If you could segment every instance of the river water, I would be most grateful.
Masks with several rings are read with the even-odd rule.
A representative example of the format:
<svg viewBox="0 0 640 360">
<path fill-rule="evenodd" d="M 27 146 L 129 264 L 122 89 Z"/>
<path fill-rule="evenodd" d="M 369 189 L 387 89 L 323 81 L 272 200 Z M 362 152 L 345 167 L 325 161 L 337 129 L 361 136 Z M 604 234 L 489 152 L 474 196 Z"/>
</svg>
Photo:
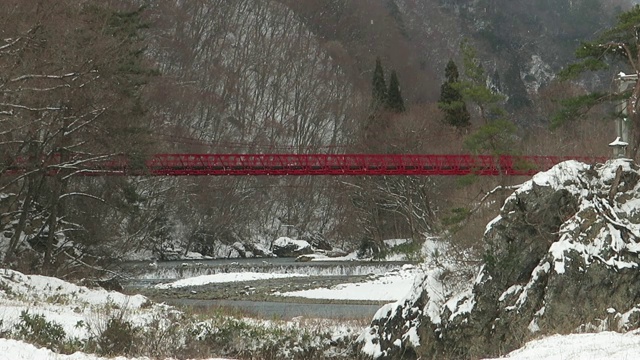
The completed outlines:
<svg viewBox="0 0 640 360">
<path fill-rule="evenodd" d="M 289 319 L 296 317 L 315 318 L 344 320 L 359 319 L 371 319 L 381 305 L 365 305 L 343 304 L 336 303 L 332 304 L 299 303 L 287 302 L 257 301 L 229 300 L 206 300 L 184 299 L 171 299 L 164 302 L 170 305 L 183 306 L 198 308 L 226 307 L 236 309 L 248 314 L 264 318 Z"/>
<path fill-rule="evenodd" d="M 130 262 L 124 265 L 127 273 L 131 274 L 131 279 L 123 285 L 131 291 L 146 288 L 158 283 L 168 282 L 191 277 L 221 273 L 249 272 L 301 274 L 317 277 L 344 277 L 346 282 L 353 276 L 370 276 L 381 275 L 400 268 L 408 262 L 364 261 L 325 261 L 297 262 L 292 258 L 255 258 L 253 259 L 233 259 L 166 261 L 154 263 L 144 262 Z M 286 318 L 298 317 L 340 319 L 359 319 L 372 317 L 381 305 L 358 305 L 335 302 L 330 303 L 314 303 L 310 300 L 303 303 L 274 301 L 254 301 L 219 299 L 189 299 L 177 298 L 162 298 L 167 304 L 204 308 L 211 307 L 229 307 L 238 309 L 246 313 L 268 318 Z"/>
</svg>

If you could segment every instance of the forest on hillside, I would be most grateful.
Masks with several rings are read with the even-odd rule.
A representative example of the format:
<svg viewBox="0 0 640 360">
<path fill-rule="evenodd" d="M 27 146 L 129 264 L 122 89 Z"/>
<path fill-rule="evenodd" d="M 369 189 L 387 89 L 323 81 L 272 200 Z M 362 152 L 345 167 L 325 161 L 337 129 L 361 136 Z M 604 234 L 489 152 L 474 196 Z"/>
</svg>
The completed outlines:
<svg viewBox="0 0 640 360">
<path fill-rule="evenodd" d="M 166 259 L 196 252 L 213 257 L 265 255 L 276 238 L 283 236 L 307 240 L 320 250 L 359 250 L 365 255 L 384 253 L 383 239 L 410 238 L 418 242 L 429 234 L 446 234 L 468 246 L 506 193 L 498 191 L 484 203 L 478 203 L 491 189 L 523 181 L 517 178 L 369 177 L 157 177 L 79 176 L 95 162 L 127 155 L 135 163 L 157 153 L 332 153 L 606 155 L 615 130 L 602 113 L 588 113 L 579 121 L 551 130 L 549 121 L 561 107 L 557 100 L 611 85 L 612 74 L 604 72 L 572 82 L 558 82 L 555 75 L 574 59 L 575 48 L 613 23 L 618 13 L 631 7 L 627 0 L 260 0 L 198 0 L 148 3 L 136 0 L 6 0 L 0 10 L 3 27 L 0 31 L 0 238 L 3 265 L 26 271 L 73 277 L 89 265 L 107 266 L 127 258 Z M 18 159 L 27 165 L 20 174 L 9 171 Z"/>
</svg>

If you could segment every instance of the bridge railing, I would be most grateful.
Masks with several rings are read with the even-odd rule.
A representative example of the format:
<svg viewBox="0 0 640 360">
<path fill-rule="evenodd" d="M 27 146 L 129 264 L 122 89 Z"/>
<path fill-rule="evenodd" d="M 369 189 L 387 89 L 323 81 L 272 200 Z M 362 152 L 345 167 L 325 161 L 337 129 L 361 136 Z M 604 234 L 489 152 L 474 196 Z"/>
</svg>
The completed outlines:
<svg viewBox="0 0 640 360">
<path fill-rule="evenodd" d="M 145 160 L 135 160 L 122 155 L 100 160 L 81 162 L 77 170 L 79 175 L 96 176 L 104 175 L 157 176 L 216 175 L 382 175 L 467 175 L 472 174 L 486 176 L 506 175 L 507 176 L 532 175 L 565 160 L 576 160 L 588 163 L 604 162 L 608 158 L 600 157 L 515 156 L 414 154 L 156 154 Z M 18 158 L 13 164 L 10 170 L 14 173 L 25 172 L 28 164 L 25 159 Z M 50 169 L 54 172 L 62 168 L 51 159 Z"/>
</svg>

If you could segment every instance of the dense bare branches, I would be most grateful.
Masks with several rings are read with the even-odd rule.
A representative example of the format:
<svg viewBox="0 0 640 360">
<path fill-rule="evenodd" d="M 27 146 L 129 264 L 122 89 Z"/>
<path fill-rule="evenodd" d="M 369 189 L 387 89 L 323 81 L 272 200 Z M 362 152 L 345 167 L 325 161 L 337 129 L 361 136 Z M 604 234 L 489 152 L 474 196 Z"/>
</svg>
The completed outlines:
<svg viewBox="0 0 640 360">
<path fill-rule="evenodd" d="M 75 185 L 67 175 L 80 169 L 89 160 L 107 156 L 116 152 L 140 151 L 143 141 L 132 141 L 134 133 L 144 126 L 139 120 L 143 118 L 140 90 L 150 72 L 146 69 L 140 54 L 140 37 L 136 34 L 143 27 L 139 12 L 118 12 L 114 9 L 103 8 L 100 2 L 30 0 L 26 1 L 12 1 L 0 11 L 0 17 L 5 25 L 0 43 L 0 112 L 3 116 L 0 125 L 0 151 L 9 164 L 20 157 L 29 171 L 17 179 L 15 201 L 19 210 L 18 224 L 14 229 L 5 261 L 10 261 L 21 243 L 28 240 L 36 247 L 43 246 L 45 270 L 51 265 L 65 229 L 59 228 L 66 211 L 63 202 L 69 201 Z M 42 207 L 44 220 L 40 227 L 29 230 L 36 236 L 24 236 L 35 204 Z M 83 191 L 90 199 L 100 197 Z"/>
</svg>

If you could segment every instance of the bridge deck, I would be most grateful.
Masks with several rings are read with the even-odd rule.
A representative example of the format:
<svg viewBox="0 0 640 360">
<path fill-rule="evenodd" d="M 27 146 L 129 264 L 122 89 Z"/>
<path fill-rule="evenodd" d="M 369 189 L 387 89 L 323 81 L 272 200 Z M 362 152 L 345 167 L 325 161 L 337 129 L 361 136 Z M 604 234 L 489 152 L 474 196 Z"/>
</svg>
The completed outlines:
<svg viewBox="0 0 640 360">
<path fill-rule="evenodd" d="M 510 176 L 530 176 L 540 171 L 545 170 L 562 161 L 575 160 L 590 163 L 604 162 L 608 159 L 604 157 L 515 156 L 462 155 L 361 154 L 155 154 L 145 161 L 133 161 L 124 156 L 104 160 L 84 162 L 76 167 L 65 165 L 61 167 L 77 171 L 78 175 L 93 176 L 179 176 L 268 175 L 272 176 L 341 175 L 363 176 L 372 175 L 427 175 L 456 176 L 473 174 L 485 176 L 505 175 Z M 18 159 L 4 173 L 20 173 L 26 171 L 27 161 Z M 60 171 L 60 161 L 50 160 L 49 171 L 54 173 Z"/>
</svg>

